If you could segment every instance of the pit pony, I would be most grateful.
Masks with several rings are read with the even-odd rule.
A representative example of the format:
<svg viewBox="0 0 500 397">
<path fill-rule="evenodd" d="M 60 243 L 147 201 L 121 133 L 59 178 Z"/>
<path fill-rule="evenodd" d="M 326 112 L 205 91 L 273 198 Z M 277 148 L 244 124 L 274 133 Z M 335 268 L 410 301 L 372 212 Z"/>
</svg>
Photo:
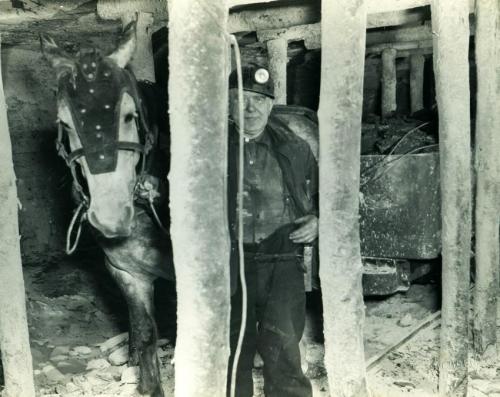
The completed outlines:
<svg viewBox="0 0 500 397">
<path fill-rule="evenodd" d="M 116 49 L 108 55 L 103 55 L 95 49 L 81 52 L 73 57 L 60 48 L 50 36 L 41 36 L 42 52 L 55 70 L 57 78 L 57 109 L 58 131 L 57 146 L 59 154 L 65 159 L 73 177 L 73 190 L 79 204 L 72 223 L 78 218 L 88 222 L 93 230 L 98 244 L 104 251 L 105 265 L 120 288 L 128 304 L 129 322 L 129 366 L 140 366 L 138 391 L 142 394 L 158 397 L 164 396 L 160 380 L 159 363 L 156 351 L 157 329 L 154 317 L 153 282 L 159 277 L 174 281 L 174 272 L 170 240 L 155 209 L 156 191 L 149 175 L 155 162 L 154 153 L 158 152 L 156 131 L 153 120 L 148 119 L 148 108 L 143 92 L 127 66 L 133 56 L 136 46 L 135 22 L 125 28 L 124 33 Z M 67 251 L 72 252 L 75 247 L 68 246 Z"/>
</svg>

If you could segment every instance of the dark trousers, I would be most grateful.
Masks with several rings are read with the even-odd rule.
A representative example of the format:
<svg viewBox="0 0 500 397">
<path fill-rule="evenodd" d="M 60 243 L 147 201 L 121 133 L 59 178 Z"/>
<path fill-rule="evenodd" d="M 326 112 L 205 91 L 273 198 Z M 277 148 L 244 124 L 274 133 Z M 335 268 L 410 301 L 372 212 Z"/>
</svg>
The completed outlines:
<svg viewBox="0 0 500 397">
<path fill-rule="evenodd" d="M 255 261 L 246 257 L 245 261 L 248 304 L 246 330 L 236 376 L 236 397 L 253 397 L 253 386 L 252 371 L 255 352 L 259 352 L 263 360 L 264 389 L 266 397 L 312 397 L 311 384 L 302 371 L 299 346 L 305 323 L 305 305 L 304 274 L 299 260 L 277 261 Z M 231 300 L 231 356 L 229 362 L 228 391 L 229 396 L 232 364 L 238 338 L 241 321 L 241 289 L 238 285 L 238 289 Z"/>
</svg>

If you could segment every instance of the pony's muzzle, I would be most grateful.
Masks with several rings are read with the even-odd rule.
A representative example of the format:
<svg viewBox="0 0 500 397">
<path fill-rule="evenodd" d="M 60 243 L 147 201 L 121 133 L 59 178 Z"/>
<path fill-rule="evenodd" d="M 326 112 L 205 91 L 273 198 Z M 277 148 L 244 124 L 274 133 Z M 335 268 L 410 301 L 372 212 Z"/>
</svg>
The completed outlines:
<svg viewBox="0 0 500 397">
<path fill-rule="evenodd" d="M 102 233 L 105 238 L 121 238 L 128 237 L 132 234 L 134 215 L 134 206 L 128 205 L 124 207 L 120 216 L 106 217 L 98 217 L 96 211 L 89 210 L 88 217 L 90 224 Z"/>
</svg>

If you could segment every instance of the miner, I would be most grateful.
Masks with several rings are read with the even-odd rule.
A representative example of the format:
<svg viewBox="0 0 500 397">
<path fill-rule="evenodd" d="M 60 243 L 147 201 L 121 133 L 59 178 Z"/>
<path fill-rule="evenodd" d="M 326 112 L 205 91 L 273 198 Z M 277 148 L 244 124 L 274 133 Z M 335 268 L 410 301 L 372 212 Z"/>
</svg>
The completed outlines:
<svg viewBox="0 0 500 397">
<path fill-rule="evenodd" d="M 317 189 L 318 169 L 316 161 L 307 142 L 299 138 L 284 122 L 273 122 L 272 112 L 274 96 L 274 87 L 268 71 L 259 65 L 250 64 L 243 67 L 243 89 L 244 127 L 240 129 L 237 75 L 235 70 L 229 76 L 229 87 L 228 208 L 231 242 L 231 353 L 228 384 L 229 392 L 232 362 L 237 344 L 242 316 L 242 288 L 239 280 L 238 221 L 242 221 L 243 233 L 244 260 L 248 303 L 246 328 L 236 376 L 236 397 L 251 397 L 253 393 L 252 371 L 255 352 L 259 352 L 263 360 L 264 388 L 266 397 L 312 397 L 311 383 L 302 371 L 299 344 L 305 326 L 305 301 L 303 253 L 304 245 L 312 245 L 318 237 L 318 212 Z M 241 176 L 238 171 L 239 136 L 242 132 L 244 139 L 244 170 Z M 238 177 L 243 177 L 243 212 L 238 214 Z"/>
</svg>

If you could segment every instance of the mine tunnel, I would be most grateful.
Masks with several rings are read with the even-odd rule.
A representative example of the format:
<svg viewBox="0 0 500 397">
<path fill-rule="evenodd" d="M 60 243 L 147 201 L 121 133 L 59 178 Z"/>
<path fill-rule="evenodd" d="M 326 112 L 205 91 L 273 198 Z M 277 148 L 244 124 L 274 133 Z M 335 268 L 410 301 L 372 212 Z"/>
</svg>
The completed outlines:
<svg viewBox="0 0 500 397">
<path fill-rule="evenodd" d="M 458 39 L 468 47 L 463 56 L 461 84 L 467 97 L 447 99 L 446 87 L 437 88 L 446 67 L 449 28 L 444 26 L 442 48 L 437 29 L 447 24 L 438 18 L 432 1 L 380 2 L 365 0 L 356 12 L 366 17 L 359 29 L 366 33 L 358 75 L 362 87 L 360 107 L 352 97 L 343 98 L 362 128 L 348 132 L 359 135 L 359 156 L 350 160 L 359 166 L 359 179 L 352 182 L 359 201 L 354 223 L 358 236 L 348 241 L 358 247 L 360 269 L 344 270 L 347 285 L 353 280 L 351 297 L 339 294 L 335 317 L 342 313 L 342 303 L 356 325 L 351 334 L 361 336 L 360 348 L 347 345 L 354 340 L 329 342 L 329 329 L 339 332 L 324 313 L 333 301 L 325 267 L 329 264 L 321 233 L 333 233 L 339 222 L 330 227 L 320 219 L 319 240 L 305 264 L 306 323 L 300 346 L 302 368 L 316 396 L 329 396 L 333 386 L 345 387 L 328 366 L 328 342 L 348 356 L 354 350 L 365 359 L 351 374 L 361 389 L 367 385 L 377 395 L 432 395 L 456 388 L 458 395 L 468 389 L 486 396 L 498 380 L 493 365 L 483 356 L 496 338 L 496 299 L 499 270 L 484 270 L 480 261 L 498 263 L 498 212 L 480 209 L 493 196 L 481 196 L 482 172 L 495 167 L 491 158 L 475 158 L 471 178 L 465 177 L 454 191 L 442 177 L 459 162 L 451 153 L 443 161 L 442 151 L 475 154 L 494 141 L 486 124 L 483 135 L 476 133 L 485 111 L 480 89 L 489 70 L 482 63 L 488 37 L 485 2 L 463 6 L 460 21 L 467 33 Z M 127 67 L 152 98 L 160 119 L 153 132 L 161 160 L 157 201 L 145 202 L 139 211 L 149 213 L 157 237 L 170 249 L 169 234 L 181 234 L 178 220 L 171 219 L 179 201 L 169 204 L 169 197 L 179 185 L 179 177 L 170 179 L 176 147 L 193 144 L 179 130 L 180 121 L 171 121 L 177 73 L 189 73 L 200 65 L 220 70 L 222 88 L 226 91 L 229 72 L 237 69 L 236 58 L 229 45 L 229 33 L 235 36 L 244 66 L 252 63 L 269 72 L 274 82 L 274 106 L 270 116 L 308 143 L 320 168 L 320 208 L 325 208 L 332 196 L 321 196 L 328 172 L 334 177 L 343 170 L 321 168 L 328 151 L 322 151 L 329 112 L 341 123 L 342 116 L 324 98 L 323 85 L 341 75 L 329 69 L 323 52 L 330 33 L 324 22 L 326 14 L 335 22 L 327 5 L 315 0 L 230 0 L 223 7 L 199 0 L 186 2 L 207 31 L 207 40 L 187 37 L 184 44 L 174 22 L 182 17 L 181 0 L 163 1 L 26 1 L 0 1 L 1 68 L 18 202 L 19 241 L 32 366 L 32 383 L 38 396 L 132 396 L 144 389 L 141 358 L 135 359 L 128 345 L 131 335 L 147 331 L 130 331 L 130 302 L 105 265 L 105 256 L 87 215 L 79 217 L 74 180 L 85 180 L 85 174 L 72 175 L 55 142 L 68 125 L 58 112 L 61 102 L 58 60 L 51 65 L 41 48 L 42 35 L 49 35 L 44 52 L 53 51 L 50 39 L 71 60 L 92 49 L 104 57 L 127 47 L 123 38 L 132 21 L 137 46 Z M 189 367 L 183 355 L 174 356 L 180 320 L 194 326 L 193 313 L 186 314 L 185 293 L 196 295 L 199 284 L 188 285 L 154 277 L 155 348 L 164 395 L 179 395 L 180 366 Z M 455 294 L 455 278 L 468 288 L 492 278 L 497 284 L 479 288 L 485 295 L 474 295 L 475 307 L 472 348 L 480 355 L 475 368 L 461 367 L 468 351 L 443 352 L 442 341 L 467 336 L 468 293 Z M 471 232 L 470 210 L 476 211 L 475 219 L 497 219 L 490 239 L 497 248 L 476 252 L 474 244 L 465 256 L 463 247 L 485 237 L 485 232 L 475 232 L 475 240 L 454 238 L 453 231 L 443 235 L 443 219 L 452 215 L 443 205 L 457 205 L 459 225 Z M 444 123 L 457 126 L 454 113 L 442 113 L 444 107 L 458 106 L 470 122 L 459 134 L 469 131 L 467 146 L 449 145 L 449 132 L 442 133 Z M 3 342 L 0 395 L 12 397 L 12 370 L 7 371 L 8 342 Z M 256 354 L 253 367 L 254 396 L 264 396 L 264 362 Z M 144 98 L 127 87 L 136 106 L 133 115 L 140 130 L 141 118 L 154 112 Z M 481 310 L 492 310 L 490 305 L 477 310 L 486 294 L 494 306 L 494 324 L 482 335 Z M 205 82 L 220 77 L 209 72 L 192 86 L 210 102 L 222 98 L 205 90 Z M 182 44 L 193 59 L 180 68 L 172 60 Z M 4 309 L 2 341 L 14 340 Z M 121 145 L 134 153 L 145 153 L 141 136 L 138 145 Z M 443 187 L 466 201 L 444 200 Z M 78 120 L 100 123 L 99 115 L 85 120 L 83 106 Z M 214 379 L 223 375 L 216 358 Z M 471 197 L 460 187 L 469 185 L 474 189 Z M 198 256 L 200 241 L 189 242 Z M 453 325 L 458 335 L 442 332 Z M 339 131 L 357 123 L 334 126 Z M 348 10 L 347 1 L 335 7 Z M 173 258 L 179 246 L 173 239 Z M 209 154 L 194 150 L 200 159 Z M 193 201 L 202 202 L 208 197 L 194 197 Z M 220 251 L 221 264 L 228 253 Z M 93 75 L 86 80 L 92 90 Z M 207 227 L 200 218 L 200 231 Z M 224 327 L 226 316 L 216 326 Z M 206 206 L 206 214 L 217 210 Z M 486 100 L 497 104 L 496 96 Z M 498 8 L 491 12 L 498 19 Z"/>
</svg>

